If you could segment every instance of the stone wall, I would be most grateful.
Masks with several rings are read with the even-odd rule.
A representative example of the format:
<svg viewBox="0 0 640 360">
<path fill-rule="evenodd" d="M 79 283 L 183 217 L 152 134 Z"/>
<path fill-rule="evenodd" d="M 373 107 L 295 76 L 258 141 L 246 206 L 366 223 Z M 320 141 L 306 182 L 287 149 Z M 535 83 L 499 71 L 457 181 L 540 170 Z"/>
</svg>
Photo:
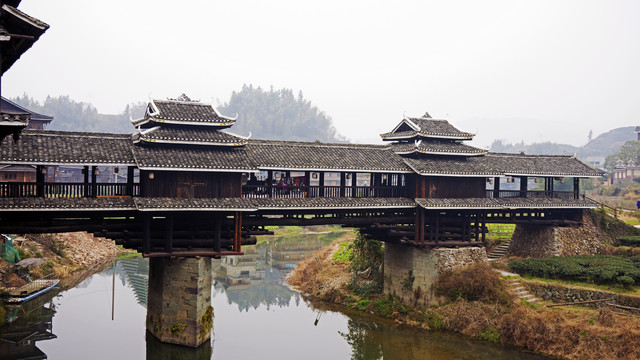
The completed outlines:
<svg viewBox="0 0 640 360">
<path fill-rule="evenodd" d="M 399 297 L 405 302 L 426 305 L 431 305 L 439 301 L 433 293 L 431 284 L 445 271 L 450 270 L 486 260 L 486 253 L 484 248 L 476 247 L 468 247 L 452 249 L 443 248 L 437 249 L 421 249 L 394 244 L 386 243 L 384 258 L 384 292 L 393 294 Z"/>
<path fill-rule="evenodd" d="M 585 212 L 582 217 L 583 225 L 572 227 L 565 227 L 542 225 L 517 224 L 512 237 L 509 249 L 509 255 L 525 257 L 538 257 L 582 255 L 597 254 L 600 250 L 601 243 L 603 240 L 603 236 L 593 222 L 592 218 Z"/>
<path fill-rule="evenodd" d="M 545 283 L 529 281 L 522 281 L 525 287 L 532 293 L 545 300 L 562 303 L 565 302 L 578 302 L 596 300 L 613 299 L 606 302 L 629 307 L 640 309 L 640 297 L 609 292 L 605 291 L 584 289 L 569 287 L 556 284 Z M 606 306 L 605 302 L 593 304 L 595 307 Z"/>
<path fill-rule="evenodd" d="M 211 272 L 211 259 L 207 258 L 196 259 L 192 258 L 151 258 L 149 264 L 149 282 L 147 308 L 147 330 L 162 342 L 196 347 L 210 338 L 212 325 L 211 290 L 212 281 Z"/>
</svg>

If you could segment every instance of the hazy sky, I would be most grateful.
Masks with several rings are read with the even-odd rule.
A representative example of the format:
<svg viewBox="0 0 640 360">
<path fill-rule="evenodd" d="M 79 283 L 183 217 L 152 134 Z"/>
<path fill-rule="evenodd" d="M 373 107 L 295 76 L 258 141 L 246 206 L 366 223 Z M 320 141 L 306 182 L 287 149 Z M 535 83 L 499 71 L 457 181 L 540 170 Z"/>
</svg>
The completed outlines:
<svg viewBox="0 0 640 360">
<path fill-rule="evenodd" d="M 19 9 L 50 24 L 52 28 L 3 76 L 2 95 L 15 96 L 25 92 L 41 100 L 47 95 L 69 95 L 75 100 L 91 102 L 103 113 L 120 113 L 128 103 L 185 94 L 207 102 L 224 102 L 245 83 L 257 86 L 302 90 L 305 96 L 332 118 L 339 132 L 356 142 L 379 141 L 378 133 L 390 131 L 404 116 L 420 116 L 426 111 L 436 118 L 446 118 L 463 131 L 477 132 L 475 146 L 487 146 L 495 139 L 530 142 L 553 141 L 584 145 L 590 129 L 597 135 L 613 128 L 640 124 L 640 0 L 567 1 L 375 1 L 282 1 L 278 0 L 192 1 L 151 1 L 23 0 Z"/>
</svg>

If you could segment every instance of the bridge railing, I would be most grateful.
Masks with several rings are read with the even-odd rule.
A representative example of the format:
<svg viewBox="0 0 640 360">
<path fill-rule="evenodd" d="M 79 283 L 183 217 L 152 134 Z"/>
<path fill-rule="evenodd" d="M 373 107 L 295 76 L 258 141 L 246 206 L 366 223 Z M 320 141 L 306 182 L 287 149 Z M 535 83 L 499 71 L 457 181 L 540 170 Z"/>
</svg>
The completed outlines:
<svg viewBox="0 0 640 360">
<path fill-rule="evenodd" d="M 139 196 L 140 192 L 139 184 L 113 183 L 98 183 L 94 184 L 76 183 L 46 183 L 24 182 L 2 182 L 0 185 L 0 197 L 36 197 L 38 196 L 50 198 L 96 197 L 97 196 L 113 197 L 118 196 Z"/>
<path fill-rule="evenodd" d="M 509 197 L 518 198 L 552 198 L 573 199 L 577 199 L 576 194 L 572 191 L 555 191 L 551 192 L 547 191 L 530 191 L 508 190 L 486 190 L 486 198 L 511 198 Z"/>
<path fill-rule="evenodd" d="M 323 197 L 333 198 L 342 197 L 356 198 L 375 197 L 402 197 L 406 196 L 406 188 L 397 186 L 380 187 L 362 186 L 310 186 L 288 185 L 275 185 L 271 187 L 263 185 L 244 185 L 242 189 L 242 197 L 247 198 L 290 198 Z"/>
</svg>

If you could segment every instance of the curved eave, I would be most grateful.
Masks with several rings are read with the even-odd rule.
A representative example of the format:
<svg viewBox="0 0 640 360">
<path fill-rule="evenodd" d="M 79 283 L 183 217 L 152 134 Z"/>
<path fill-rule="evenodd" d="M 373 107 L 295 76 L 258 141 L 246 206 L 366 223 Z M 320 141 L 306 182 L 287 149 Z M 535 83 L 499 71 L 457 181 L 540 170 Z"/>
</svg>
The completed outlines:
<svg viewBox="0 0 640 360">
<path fill-rule="evenodd" d="M 477 153 L 465 152 L 460 151 L 460 152 L 435 151 L 429 151 L 421 150 L 416 148 L 409 151 L 393 151 L 399 155 L 407 155 L 411 154 L 416 153 L 431 155 L 438 155 L 459 156 L 463 156 L 467 157 L 476 156 L 483 156 L 488 152 L 481 152 Z"/>
<path fill-rule="evenodd" d="M 148 117 L 150 118 L 145 118 L 131 121 L 134 126 L 139 126 L 147 124 L 150 122 L 153 122 L 163 124 L 188 125 L 203 126 L 207 126 L 221 128 L 227 128 L 232 126 L 235 122 L 235 120 L 231 120 L 224 122 L 215 122 L 201 121 L 197 121 L 190 119 L 180 120 L 164 119 L 153 117 Z"/>
<path fill-rule="evenodd" d="M 199 141 L 181 140 L 177 140 L 157 139 L 141 136 L 133 142 L 136 143 L 140 142 L 155 143 L 172 144 L 187 145 L 217 146 L 232 147 L 236 147 L 245 146 L 247 143 L 247 141 L 243 139 L 237 142 L 213 142 Z"/>
<path fill-rule="evenodd" d="M 381 135 L 382 139 L 386 141 L 397 140 L 408 140 L 415 139 L 421 137 L 433 139 L 461 140 L 472 140 L 475 135 L 476 134 L 472 134 L 461 136 L 462 135 L 445 134 L 425 133 L 419 132 L 412 135 L 401 135 L 397 136 L 384 134 Z"/>
</svg>

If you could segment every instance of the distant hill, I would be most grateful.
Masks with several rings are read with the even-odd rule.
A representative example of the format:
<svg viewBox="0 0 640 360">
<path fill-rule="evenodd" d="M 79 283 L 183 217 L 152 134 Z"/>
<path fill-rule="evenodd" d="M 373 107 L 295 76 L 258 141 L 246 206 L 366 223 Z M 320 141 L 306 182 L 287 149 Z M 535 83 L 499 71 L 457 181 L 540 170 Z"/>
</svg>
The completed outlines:
<svg viewBox="0 0 640 360">
<path fill-rule="evenodd" d="M 68 96 L 48 97 L 41 103 L 25 94 L 23 96 L 10 99 L 12 101 L 26 108 L 36 112 L 52 116 L 55 118 L 47 129 L 56 130 L 94 132 L 123 133 L 130 133 L 134 131 L 130 121 L 130 116 L 135 119 L 143 116 L 146 108 L 146 104 L 141 102 L 127 105 L 121 114 L 115 115 L 99 114 L 94 106 L 88 103 L 74 101 Z"/>
<path fill-rule="evenodd" d="M 550 142 L 527 144 L 521 143 L 512 144 L 506 143 L 502 140 L 497 140 L 492 143 L 490 150 L 494 152 L 518 153 L 523 152 L 527 154 L 539 154 L 543 155 L 560 154 L 570 155 L 575 154 L 581 159 L 586 159 L 592 157 L 597 157 L 606 158 L 607 156 L 617 152 L 623 144 L 627 141 L 636 139 L 635 126 L 628 126 L 614 129 L 600 135 L 590 141 L 582 147 L 578 147 L 571 145 L 554 143 Z"/>
<path fill-rule="evenodd" d="M 229 101 L 217 109 L 224 115 L 233 116 L 238 113 L 237 121 L 230 131 L 242 135 L 252 134 L 252 138 L 303 141 L 341 142 L 347 140 L 337 132 L 330 117 L 303 97 L 301 92 L 295 98 L 291 89 L 272 90 L 267 91 L 245 84 L 240 92 L 233 92 Z M 127 105 L 121 114 L 112 115 L 100 114 L 92 104 L 75 101 L 68 96 L 48 97 L 42 102 L 37 101 L 26 94 L 9 100 L 38 113 L 55 116 L 48 129 L 55 130 L 121 133 L 132 133 L 134 129 L 130 122 L 130 118 L 136 119 L 143 117 L 147 104 L 140 102 Z"/>
</svg>

